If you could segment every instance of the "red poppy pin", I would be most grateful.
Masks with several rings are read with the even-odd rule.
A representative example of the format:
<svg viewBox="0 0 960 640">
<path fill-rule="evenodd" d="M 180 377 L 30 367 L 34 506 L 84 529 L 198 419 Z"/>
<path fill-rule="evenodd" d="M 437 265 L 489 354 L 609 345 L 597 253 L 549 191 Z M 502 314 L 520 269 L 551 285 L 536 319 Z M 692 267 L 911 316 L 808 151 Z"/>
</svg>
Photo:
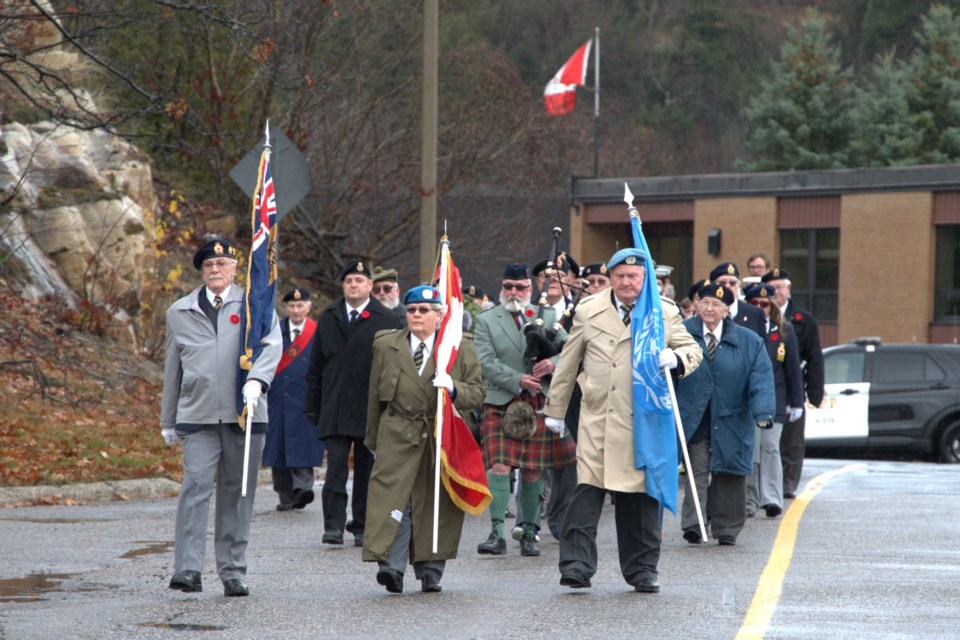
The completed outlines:
<svg viewBox="0 0 960 640">
<path fill-rule="evenodd" d="M 802 314 L 798 312 L 794 314 L 794 319 L 795 321 L 799 321 L 802 320 Z"/>
<path fill-rule="evenodd" d="M 777 333 L 773 333 L 769 335 L 771 341 L 775 342 L 779 340 L 780 339 L 778 334 Z"/>
<path fill-rule="evenodd" d="M 369 311 L 365 309 L 360 314 L 360 318 L 365 319 L 369 318 L 371 316 L 370 315 Z"/>
<path fill-rule="evenodd" d="M 233 314 L 230 316 L 230 320 L 232 324 L 238 324 L 240 321 L 239 315 Z"/>
<path fill-rule="evenodd" d="M 534 315 L 534 313 L 532 309 L 526 309 L 525 311 L 525 315 L 528 317 L 533 317 Z"/>
</svg>

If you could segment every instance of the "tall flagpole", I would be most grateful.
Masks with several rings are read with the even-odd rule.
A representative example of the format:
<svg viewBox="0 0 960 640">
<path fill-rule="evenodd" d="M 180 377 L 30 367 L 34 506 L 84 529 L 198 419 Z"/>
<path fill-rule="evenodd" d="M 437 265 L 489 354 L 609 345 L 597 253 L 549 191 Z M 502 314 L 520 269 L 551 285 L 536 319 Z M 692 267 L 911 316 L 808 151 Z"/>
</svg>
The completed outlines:
<svg viewBox="0 0 960 640">
<path fill-rule="evenodd" d="M 599 62 L 600 54 L 599 27 L 595 27 L 595 86 L 594 129 L 594 177 L 599 177 L 599 139 L 600 95 L 600 66 Z"/>
</svg>

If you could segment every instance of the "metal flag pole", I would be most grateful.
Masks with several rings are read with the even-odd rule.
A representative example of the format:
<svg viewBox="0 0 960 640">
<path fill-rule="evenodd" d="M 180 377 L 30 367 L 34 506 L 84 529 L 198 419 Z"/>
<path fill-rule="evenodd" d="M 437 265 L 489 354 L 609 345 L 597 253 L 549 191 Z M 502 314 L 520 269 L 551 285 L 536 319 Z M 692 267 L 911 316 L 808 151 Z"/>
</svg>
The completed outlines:
<svg viewBox="0 0 960 640">
<path fill-rule="evenodd" d="M 599 65 L 600 53 L 599 27 L 595 27 L 595 54 L 594 58 L 595 64 L 595 82 L 594 129 L 594 177 L 599 177 L 599 149 L 600 105 L 600 63 Z"/>
<path fill-rule="evenodd" d="M 433 512 L 432 551 L 435 555 L 438 551 L 440 490 L 442 462 L 441 458 L 444 426 L 443 413 L 443 408 L 445 389 L 437 387 L 436 419 L 435 468 Z M 447 282 L 448 276 L 448 261 L 445 254 L 449 251 L 449 242 L 445 232 L 440 243 L 439 272 L 438 290 L 444 302 L 448 302 L 446 298 L 448 291 Z M 437 373 L 440 373 L 440 367 L 446 365 L 436 359 Z M 434 348 L 434 357 L 437 357 L 436 342 Z M 451 310 L 449 305 L 445 313 L 449 314 Z M 446 232 L 446 223 L 443 230 Z"/>
<path fill-rule="evenodd" d="M 702 541 L 707 541 L 707 536 L 701 510 L 699 498 L 696 488 L 693 470 L 691 466 L 688 450 L 680 416 L 677 398 L 671 375 L 669 369 L 665 367 L 663 371 L 666 377 L 672 403 L 676 429 L 681 448 L 689 482 L 691 492 L 696 510 Z M 632 217 L 636 217 L 639 221 L 639 213 L 633 204 L 634 197 L 627 183 L 625 183 L 624 201 L 628 208 L 628 214 Z"/>
</svg>

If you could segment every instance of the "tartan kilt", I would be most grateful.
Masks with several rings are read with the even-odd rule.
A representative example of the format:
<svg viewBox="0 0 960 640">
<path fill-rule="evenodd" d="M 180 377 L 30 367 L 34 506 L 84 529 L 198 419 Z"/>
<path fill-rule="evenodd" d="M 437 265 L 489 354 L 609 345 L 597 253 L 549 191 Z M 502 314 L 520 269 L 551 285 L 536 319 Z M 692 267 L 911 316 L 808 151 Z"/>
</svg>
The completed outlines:
<svg viewBox="0 0 960 640">
<path fill-rule="evenodd" d="M 529 439 L 521 441 L 512 439 L 506 436 L 500 427 L 500 422 L 508 405 L 494 405 L 484 403 L 481 427 L 485 465 L 488 469 L 496 462 L 520 469 L 537 470 L 553 469 L 576 462 L 576 444 L 567 429 L 562 437 L 555 434 L 545 427 L 543 413 L 536 414 L 538 429 Z M 536 409 L 535 399 L 525 392 L 521 397 Z"/>
</svg>

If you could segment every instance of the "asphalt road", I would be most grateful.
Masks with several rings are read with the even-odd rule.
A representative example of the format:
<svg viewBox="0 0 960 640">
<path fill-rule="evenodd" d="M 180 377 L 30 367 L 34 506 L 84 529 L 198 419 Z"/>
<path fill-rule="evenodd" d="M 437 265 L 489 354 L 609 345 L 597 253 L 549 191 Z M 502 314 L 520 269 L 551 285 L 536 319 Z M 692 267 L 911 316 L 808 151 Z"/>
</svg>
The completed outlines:
<svg viewBox="0 0 960 640">
<path fill-rule="evenodd" d="M 636 594 L 619 575 L 611 506 L 605 507 L 599 535 L 600 566 L 591 590 L 574 591 L 558 585 L 558 543 L 544 539 L 540 558 L 521 558 L 517 543 L 509 541 L 507 557 L 478 556 L 474 549 L 489 531 L 489 519 L 467 517 L 459 558 L 448 563 L 441 594 L 423 594 L 408 570 L 405 594 L 389 595 L 375 581 L 376 566 L 360 562 L 360 548 L 340 547 L 321 545 L 322 519 L 317 502 L 301 512 L 275 512 L 275 495 L 263 485 L 258 492 L 248 559 L 251 597 L 226 599 L 214 571 L 210 542 L 202 594 L 188 595 L 166 589 L 171 573 L 175 498 L 77 506 L 0 508 L 0 639 L 53 638 L 441 638 L 445 639 L 530 638 L 799 638 L 960 638 L 960 556 L 956 502 L 960 489 L 958 468 L 927 463 L 808 460 L 804 473 L 805 490 L 779 519 L 751 518 L 735 546 L 689 545 L 681 538 L 678 521 L 666 513 L 660 570 L 661 594 Z"/>
</svg>

